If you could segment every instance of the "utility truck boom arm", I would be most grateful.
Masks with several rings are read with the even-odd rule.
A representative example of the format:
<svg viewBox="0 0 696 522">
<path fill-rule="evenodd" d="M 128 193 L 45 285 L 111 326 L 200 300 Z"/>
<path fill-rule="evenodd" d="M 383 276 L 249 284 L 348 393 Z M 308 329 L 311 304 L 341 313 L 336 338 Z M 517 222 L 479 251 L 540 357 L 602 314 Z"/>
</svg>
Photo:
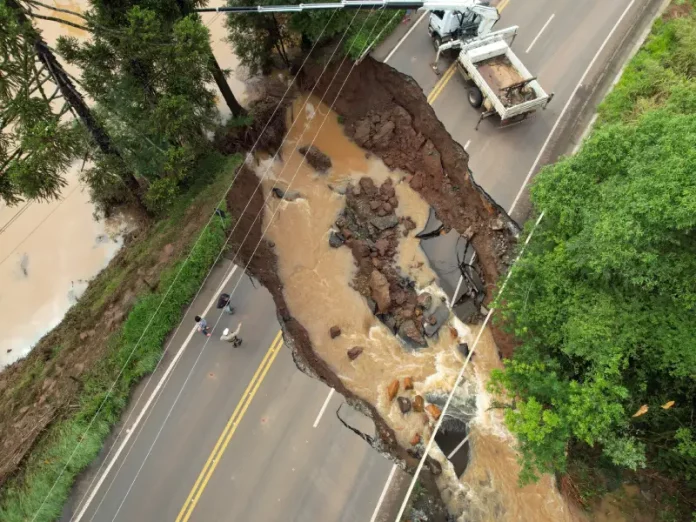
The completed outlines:
<svg viewBox="0 0 696 522">
<path fill-rule="evenodd" d="M 404 9 L 428 11 L 442 10 L 463 11 L 469 9 L 475 4 L 480 3 L 473 0 L 362 0 L 354 1 L 343 0 L 339 2 L 313 3 L 288 5 L 229 6 L 195 8 L 194 12 L 215 12 L 248 13 L 254 12 L 263 13 L 298 12 L 304 11 L 338 9 L 378 8 L 383 9 Z"/>
</svg>

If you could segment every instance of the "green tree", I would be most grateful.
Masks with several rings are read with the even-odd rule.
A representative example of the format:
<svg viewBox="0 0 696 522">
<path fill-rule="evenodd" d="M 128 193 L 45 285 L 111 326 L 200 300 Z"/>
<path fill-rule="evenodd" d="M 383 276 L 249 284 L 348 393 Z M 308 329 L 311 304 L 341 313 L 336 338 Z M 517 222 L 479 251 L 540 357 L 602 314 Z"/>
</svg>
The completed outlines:
<svg viewBox="0 0 696 522">
<path fill-rule="evenodd" d="M 134 5 L 124 12 L 109 2 L 95 4 L 87 22 L 94 38 L 83 44 L 72 38 L 60 38 L 58 49 L 65 58 L 82 69 L 82 85 L 98 103 L 99 112 L 106 122 L 110 132 L 126 151 L 125 158 L 148 182 L 146 202 L 152 211 L 162 211 L 183 186 L 190 182 L 196 161 L 210 146 L 206 134 L 217 126 L 214 96 L 208 85 L 213 79 L 209 68 L 210 48 L 208 32 L 195 15 L 177 19 L 165 8 L 178 9 L 173 2 L 164 2 L 163 12 Z M 95 178 L 109 170 L 99 165 L 91 175 Z"/>
<path fill-rule="evenodd" d="M 523 343 L 503 372 L 495 372 L 492 388 L 514 399 L 506 412 L 507 423 L 519 439 L 524 469 L 523 480 L 530 480 L 540 472 L 564 471 L 570 446 L 599 447 L 606 461 L 632 470 L 646 465 L 655 466 L 678 478 L 696 477 L 696 463 L 692 443 L 696 420 L 693 415 L 696 380 L 696 332 L 691 322 L 696 308 L 696 177 L 696 113 L 682 114 L 669 102 L 664 108 L 648 110 L 633 122 L 607 124 L 596 129 L 578 154 L 542 171 L 531 192 L 534 205 L 546 215 L 508 284 L 502 305 L 503 324 Z M 671 400 L 675 405 L 663 408 Z"/>
<path fill-rule="evenodd" d="M 7 204 L 14 205 L 25 199 L 45 200 L 58 197 L 65 184 L 64 174 L 78 153 L 79 147 L 79 137 L 70 125 L 61 122 L 61 118 L 70 107 L 65 103 L 61 104 L 57 98 L 58 94 L 48 91 L 50 75 L 37 61 L 33 45 L 33 28 L 19 22 L 15 13 L 3 2 L 0 6 L 0 54 L 3 58 L 0 62 L 0 146 L 0 196 Z M 55 111 L 52 107 L 53 101 L 56 106 L 63 105 Z"/>
<path fill-rule="evenodd" d="M 290 61 L 286 47 L 293 37 L 289 27 L 290 15 L 282 14 L 266 14 L 254 13 L 246 14 L 232 13 L 225 19 L 229 34 L 229 40 L 241 62 L 253 74 L 268 74 L 279 61 L 289 67 Z M 261 4 L 266 5 L 277 5 L 287 3 L 282 0 L 263 1 L 258 3 L 253 0 L 230 0 L 229 6 L 244 6 Z M 289 3 L 301 3 L 298 1 L 292 1 Z"/>
<path fill-rule="evenodd" d="M 0 5 L 1 25 L 4 31 L 0 32 L 2 60 L 0 67 L 0 111 L 2 135 L 0 142 L 0 196 L 11 204 L 23 199 L 47 199 L 57 197 L 65 183 L 63 174 L 79 151 L 80 139 L 77 130 L 63 117 L 69 109 L 74 113 L 83 125 L 89 140 L 105 155 L 117 162 L 120 156 L 101 124 L 97 121 L 57 59 L 30 21 L 31 12 L 14 0 L 4 0 Z M 137 200 L 139 185 L 131 172 L 122 168 L 118 182 Z M 50 89 L 55 91 L 47 95 Z"/>
</svg>

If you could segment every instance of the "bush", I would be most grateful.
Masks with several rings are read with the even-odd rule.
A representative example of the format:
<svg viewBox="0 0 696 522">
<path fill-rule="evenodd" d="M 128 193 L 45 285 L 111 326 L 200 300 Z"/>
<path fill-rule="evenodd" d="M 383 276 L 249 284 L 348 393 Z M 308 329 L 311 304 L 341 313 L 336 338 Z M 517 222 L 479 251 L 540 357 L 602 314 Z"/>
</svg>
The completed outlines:
<svg viewBox="0 0 696 522">
<path fill-rule="evenodd" d="M 693 489 L 696 479 L 693 403 L 696 392 L 696 333 L 690 321 L 696 311 L 696 177 L 696 93 L 693 76 L 696 64 L 696 17 L 692 14 L 682 18 L 658 21 L 644 46 L 626 68 L 621 80 L 600 106 L 598 124 L 577 154 L 541 171 L 531 191 L 534 208 L 546 214 L 509 281 L 501 308 L 504 325 L 522 343 L 502 372 L 494 372 L 492 390 L 515 398 L 506 411 L 506 423 L 518 437 L 523 463 L 523 481 L 532 480 L 541 472 L 565 472 L 575 453 L 591 449 L 610 465 L 630 471 L 649 466 Z"/>
</svg>

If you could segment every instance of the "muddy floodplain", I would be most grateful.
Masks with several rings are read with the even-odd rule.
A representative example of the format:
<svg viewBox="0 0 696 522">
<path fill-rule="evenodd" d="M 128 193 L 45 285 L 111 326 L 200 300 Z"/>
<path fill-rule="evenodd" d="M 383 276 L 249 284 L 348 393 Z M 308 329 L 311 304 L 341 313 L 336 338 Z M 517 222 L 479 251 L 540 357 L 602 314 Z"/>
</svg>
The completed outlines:
<svg viewBox="0 0 696 522">
<path fill-rule="evenodd" d="M 434 271 L 420 243 L 451 231 L 445 224 L 437 234 L 428 234 L 431 206 L 411 184 L 413 174 L 386 165 L 347 137 L 337 115 L 315 98 L 301 96 L 288 112 L 288 136 L 278 156 L 259 158 L 244 171 L 240 191 L 228 199 L 232 213 L 249 202 L 263 213 L 263 222 L 249 223 L 252 238 L 266 234 L 251 262 L 249 271 L 273 292 L 285 338 L 300 369 L 325 381 L 375 421 L 376 432 L 364 438 L 409 469 L 420 458 L 477 331 L 477 325 L 465 325 L 451 311 L 452 301 L 441 287 L 439 269 Z M 444 420 L 443 433 L 429 455 L 427 468 L 437 484 L 449 512 L 470 520 L 564 520 L 570 517 L 550 478 L 532 487 L 518 489 L 515 455 L 511 439 L 497 413 L 489 412 L 485 386 L 489 370 L 501 364 L 492 337 L 486 331 Z M 242 257 L 249 258 L 252 252 L 233 236 L 232 245 L 242 246 Z M 474 285 L 470 289 L 474 303 L 481 289 Z M 248 188 L 260 181 L 263 195 Z M 458 270 L 461 259 L 450 260 L 452 270 Z M 487 272 L 478 267 L 481 281 Z"/>
</svg>

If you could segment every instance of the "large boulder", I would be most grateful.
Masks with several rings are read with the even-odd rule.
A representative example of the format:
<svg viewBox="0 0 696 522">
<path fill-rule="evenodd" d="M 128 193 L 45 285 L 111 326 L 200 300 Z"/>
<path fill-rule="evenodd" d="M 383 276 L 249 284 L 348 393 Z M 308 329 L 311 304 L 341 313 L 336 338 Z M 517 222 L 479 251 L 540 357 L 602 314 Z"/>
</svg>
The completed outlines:
<svg viewBox="0 0 696 522">
<path fill-rule="evenodd" d="M 434 336 L 449 318 L 450 312 L 449 308 L 444 304 L 440 304 L 435 310 L 433 314 L 428 317 L 428 320 L 424 326 L 425 334 L 429 337 Z"/>
<path fill-rule="evenodd" d="M 332 231 L 331 230 L 329 238 L 329 245 L 333 248 L 338 248 L 343 245 L 345 241 L 345 237 L 340 232 Z"/>
<path fill-rule="evenodd" d="M 297 199 L 302 197 L 300 193 L 296 191 L 288 190 L 284 190 L 278 187 L 273 187 L 272 191 L 275 197 L 279 199 L 283 199 L 290 202 L 294 201 Z"/>
<path fill-rule="evenodd" d="M 394 133 L 395 125 L 394 121 L 387 121 L 379 127 L 377 131 L 371 140 L 373 145 L 378 148 L 384 148 L 388 146 Z"/>
<path fill-rule="evenodd" d="M 354 347 L 349 350 L 348 350 L 347 354 L 348 358 L 352 361 L 356 359 L 364 350 L 363 347 L 359 346 L 354 346 Z"/>
<path fill-rule="evenodd" d="M 387 389 L 388 398 L 390 402 L 393 401 L 397 394 L 399 390 L 399 380 L 395 378 L 389 385 Z"/>
<path fill-rule="evenodd" d="M 421 331 L 413 320 L 407 320 L 401 324 L 398 330 L 399 336 L 407 342 L 418 347 L 426 347 L 427 343 Z"/>
<path fill-rule="evenodd" d="M 379 230 L 381 231 L 396 227 L 399 223 L 398 217 L 394 214 L 390 214 L 388 215 L 379 217 L 375 217 L 370 220 L 370 223 Z"/>
<path fill-rule="evenodd" d="M 371 297 L 375 302 L 377 306 L 377 313 L 383 313 L 387 312 L 391 304 L 391 300 L 389 288 L 389 283 L 386 277 L 379 270 L 373 270 L 370 275 L 369 285 L 371 290 Z"/>
<path fill-rule="evenodd" d="M 408 413 L 411 409 L 411 402 L 409 398 L 405 397 L 398 397 L 397 401 L 401 412 L 404 414 Z"/>
<path fill-rule="evenodd" d="M 304 146 L 299 149 L 299 152 L 304 155 L 308 163 L 317 171 L 323 174 L 327 172 L 332 166 L 331 159 L 314 145 Z"/>
</svg>

